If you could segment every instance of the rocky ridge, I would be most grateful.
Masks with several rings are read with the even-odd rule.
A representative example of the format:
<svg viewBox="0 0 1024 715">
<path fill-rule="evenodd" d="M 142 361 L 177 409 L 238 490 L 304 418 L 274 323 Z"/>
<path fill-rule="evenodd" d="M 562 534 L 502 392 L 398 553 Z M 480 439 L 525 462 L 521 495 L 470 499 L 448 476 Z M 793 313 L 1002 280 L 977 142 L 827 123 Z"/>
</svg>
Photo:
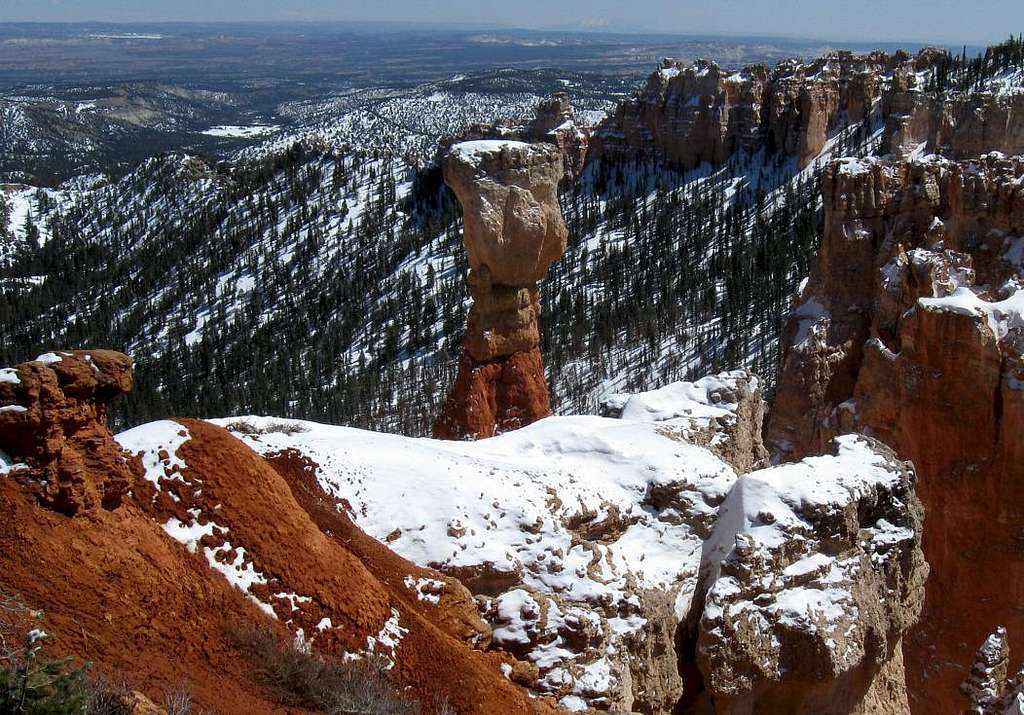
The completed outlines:
<svg viewBox="0 0 1024 715">
<path fill-rule="evenodd" d="M 928 48 L 914 57 L 902 51 L 892 55 L 880 52 L 860 56 L 846 51 L 830 53 L 808 64 L 794 60 L 781 63 L 773 69 L 760 65 L 748 66 L 737 72 L 725 72 L 716 63 L 702 59 L 691 65 L 667 58 L 638 94 L 618 106 L 617 111 L 594 130 L 587 157 L 658 161 L 685 170 L 706 162 L 718 165 L 739 151 L 754 153 L 762 149 L 794 158 L 802 168 L 820 154 L 831 134 L 843 127 L 868 120 L 879 107 L 898 73 L 925 73 L 942 53 Z"/>
<path fill-rule="evenodd" d="M 752 468 L 763 461 L 759 421 L 763 406 L 755 378 L 745 373 L 732 373 L 624 399 L 623 418 L 554 417 L 491 439 L 469 443 L 439 443 L 294 421 L 264 432 L 268 418 L 245 418 L 256 436 L 242 438 L 267 457 L 295 451 L 307 458 L 322 489 L 344 501 L 355 522 L 405 557 L 458 579 L 475 594 L 495 644 L 536 667 L 511 676 L 569 708 L 645 712 L 741 712 L 752 700 L 787 704 L 788 712 L 820 712 L 821 701 L 835 703 L 835 712 L 907 712 L 903 707 L 878 704 L 903 691 L 899 639 L 917 617 L 927 569 L 920 552 L 921 511 L 913 495 L 913 473 L 882 446 L 862 438 L 842 438 L 833 456 L 742 474 L 715 453 Z M 423 466 L 410 473 L 409 461 Z"/>
</svg>

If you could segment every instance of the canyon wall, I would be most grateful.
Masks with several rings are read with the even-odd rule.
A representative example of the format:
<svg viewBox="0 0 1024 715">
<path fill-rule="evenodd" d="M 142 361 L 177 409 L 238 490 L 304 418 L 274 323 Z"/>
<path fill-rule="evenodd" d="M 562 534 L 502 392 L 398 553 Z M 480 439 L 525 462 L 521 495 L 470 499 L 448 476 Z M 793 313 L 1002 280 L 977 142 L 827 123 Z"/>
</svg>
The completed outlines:
<svg viewBox="0 0 1024 715">
<path fill-rule="evenodd" d="M 808 165 L 824 148 L 830 134 L 846 125 L 864 121 L 877 109 L 896 71 L 913 72 L 925 70 L 935 59 L 937 50 L 924 50 L 915 57 L 901 51 L 893 55 L 878 52 L 862 55 L 836 51 L 807 64 L 794 60 L 781 63 L 772 69 L 756 64 L 735 72 L 726 72 L 713 62 L 700 60 L 691 65 L 666 59 L 636 96 L 620 103 L 615 112 L 595 129 L 587 157 L 657 161 L 679 169 L 691 169 L 704 162 L 719 164 L 740 151 L 755 152 L 762 149 L 794 158 L 800 167 Z"/>
<path fill-rule="evenodd" d="M 1024 619 L 1016 606 L 1024 595 L 1024 560 L 1019 542 L 1019 525 L 1024 522 L 1024 444 L 1019 437 L 1024 421 L 1022 354 L 1024 350 L 1024 160 L 993 153 L 976 160 L 955 162 L 932 156 L 918 160 L 843 160 L 829 167 L 824 178 L 825 236 L 816 264 L 784 329 L 782 367 L 776 401 L 766 433 L 776 459 L 795 459 L 822 452 L 834 435 L 858 431 L 881 439 L 917 467 L 919 494 L 928 511 L 923 548 L 932 569 L 922 621 L 904 641 L 912 705 L 917 713 L 955 713 L 965 706 L 956 689 L 971 665 L 966 644 L 981 642 L 996 624 L 1021 631 Z"/>
</svg>

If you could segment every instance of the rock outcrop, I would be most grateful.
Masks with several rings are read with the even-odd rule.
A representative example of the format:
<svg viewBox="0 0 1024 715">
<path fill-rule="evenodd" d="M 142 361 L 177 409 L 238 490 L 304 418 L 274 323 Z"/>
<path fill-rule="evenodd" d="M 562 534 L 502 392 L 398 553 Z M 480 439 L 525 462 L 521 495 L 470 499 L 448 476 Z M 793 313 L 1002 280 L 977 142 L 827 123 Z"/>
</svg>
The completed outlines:
<svg viewBox="0 0 1024 715">
<path fill-rule="evenodd" d="M 824 182 L 825 235 L 818 261 L 783 332 L 783 370 L 767 432 L 768 443 L 779 459 L 820 453 L 833 435 L 857 431 L 878 437 L 915 465 L 920 480 L 918 492 L 929 514 L 923 547 L 932 570 L 922 622 L 904 642 L 912 702 L 917 712 L 958 713 L 956 690 L 970 665 L 962 643 L 980 642 L 996 618 L 1013 630 L 1024 629 L 1024 618 L 1016 607 L 1024 573 L 1017 525 L 1024 521 L 1024 446 L 1018 436 L 1024 424 L 1022 357 L 1024 353 L 1024 238 L 1024 160 L 993 154 L 972 161 L 954 162 L 932 157 L 914 162 L 845 161 L 828 168 Z"/>
<path fill-rule="evenodd" d="M 125 355 L 111 351 L 94 350 L 43 354 L 33 361 L 0 371 L 0 470 L 17 472 L 30 480 L 40 500 L 57 511 L 70 515 L 102 508 L 110 510 L 118 507 L 134 480 L 133 464 L 126 460 L 114 441 L 107 425 L 107 402 L 132 390 L 132 360 Z M 4 463 L 4 454 L 20 468 Z"/>
<path fill-rule="evenodd" d="M 828 54 L 808 64 L 785 61 L 772 70 L 762 65 L 751 65 L 736 73 L 725 72 L 713 62 L 701 60 L 690 66 L 666 59 L 635 98 L 620 103 L 615 113 L 596 128 L 590 143 L 589 157 L 659 161 L 681 169 L 691 169 L 703 162 L 718 164 L 740 151 L 755 152 L 762 149 L 794 158 L 802 168 L 822 152 L 830 135 L 845 125 L 864 121 L 876 110 L 895 72 L 902 68 L 908 71 L 926 68 L 936 58 L 935 50 L 924 50 L 915 58 L 901 51 L 893 55 L 877 52 L 861 56 L 842 51 Z"/>
<path fill-rule="evenodd" d="M 565 252 L 567 229 L 558 204 L 557 187 L 563 172 L 561 153 L 552 145 L 499 140 L 480 140 L 455 144 L 444 159 L 444 178 L 462 204 L 464 217 L 464 242 L 470 265 L 469 285 L 473 299 L 457 379 L 434 426 L 435 437 L 450 439 L 479 438 L 522 427 L 550 414 L 550 404 L 540 352 L 538 282 L 543 278 L 550 264 Z"/>
<path fill-rule="evenodd" d="M 526 663 L 508 671 L 510 677 L 574 710 L 591 709 L 666 715 L 673 712 L 742 712 L 754 700 L 782 708 L 780 712 L 906 713 L 900 638 L 918 616 L 927 569 L 920 552 L 921 518 L 910 468 L 869 438 L 841 437 L 833 455 L 738 476 L 733 464 L 758 465 L 765 454 L 759 438 L 763 407 L 754 377 L 739 371 L 619 399 L 622 418 L 554 417 L 514 432 L 479 442 L 441 443 L 288 420 L 265 432 L 268 418 L 245 418 L 255 429 L 244 439 L 267 456 L 292 451 L 307 458 L 323 491 L 340 498 L 356 523 L 410 560 L 456 578 L 476 594 L 496 646 Z"/>
<path fill-rule="evenodd" d="M 735 468 L 740 475 L 768 465 L 768 453 L 761 438 L 765 406 L 758 377 L 744 369 L 702 378 L 695 382 L 675 382 L 653 391 L 631 394 L 612 394 L 601 400 L 601 415 L 635 421 L 660 423 L 667 432 L 692 444 L 708 448 Z"/>
<path fill-rule="evenodd" d="M 1006 628 L 1000 627 L 989 636 L 978 650 L 968 678 L 961 684 L 961 691 L 970 703 L 964 711 L 964 715 L 1014 715 L 1024 711 L 1024 667 L 1010 677 L 1010 650 Z"/>
<path fill-rule="evenodd" d="M 586 163 L 592 127 L 577 118 L 568 93 L 558 92 L 540 101 L 531 118 L 505 120 L 492 124 L 473 124 L 454 136 L 444 139 L 440 144 L 438 156 L 442 159 L 455 144 L 478 140 L 512 140 L 527 143 L 546 143 L 555 145 L 561 153 L 563 161 L 564 179 L 570 182 L 579 177 Z"/>
<path fill-rule="evenodd" d="M 916 622 L 921 609 L 928 568 L 921 551 L 922 509 L 914 493 L 914 473 L 881 444 L 856 436 L 846 436 L 833 443 L 833 455 L 764 470 L 740 478 L 721 507 L 714 531 L 704 548 L 702 571 L 709 585 L 696 629 L 696 656 L 706 689 L 697 702 L 711 703 L 715 713 L 782 712 L 816 714 L 909 713 L 900 645 L 904 632 Z"/>
</svg>

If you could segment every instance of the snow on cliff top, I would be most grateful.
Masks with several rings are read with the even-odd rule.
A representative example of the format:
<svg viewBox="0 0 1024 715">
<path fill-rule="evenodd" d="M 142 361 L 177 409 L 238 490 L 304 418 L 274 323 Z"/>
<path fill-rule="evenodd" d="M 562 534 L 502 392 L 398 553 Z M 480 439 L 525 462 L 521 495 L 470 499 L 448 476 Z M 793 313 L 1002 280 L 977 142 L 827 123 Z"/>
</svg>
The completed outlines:
<svg viewBox="0 0 1024 715">
<path fill-rule="evenodd" d="M 475 140 L 458 143 L 452 146 L 451 153 L 455 155 L 462 160 L 472 164 L 478 163 L 482 155 L 498 153 L 506 149 L 513 150 L 531 150 L 531 145 L 525 142 L 513 140 L 495 140 Z"/>
</svg>

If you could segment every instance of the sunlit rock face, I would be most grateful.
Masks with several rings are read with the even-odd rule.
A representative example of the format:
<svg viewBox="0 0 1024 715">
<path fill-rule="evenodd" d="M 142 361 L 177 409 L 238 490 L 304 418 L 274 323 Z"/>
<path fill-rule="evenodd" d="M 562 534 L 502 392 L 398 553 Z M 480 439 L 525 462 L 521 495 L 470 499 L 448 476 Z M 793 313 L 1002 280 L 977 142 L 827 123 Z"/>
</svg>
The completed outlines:
<svg viewBox="0 0 1024 715">
<path fill-rule="evenodd" d="M 997 624 L 1021 631 L 1024 620 L 1017 606 L 1024 591 L 1024 558 L 1019 547 L 1019 525 L 1024 519 L 1024 442 L 1019 436 L 1024 423 L 1024 290 L 1024 160 L 993 153 L 973 160 L 951 161 L 932 156 L 914 160 L 840 161 L 828 169 L 824 178 L 825 234 L 818 261 L 783 331 L 783 362 L 776 400 L 765 435 L 777 461 L 821 452 L 834 435 L 859 431 L 879 438 L 915 465 L 919 479 L 918 491 L 928 514 L 923 549 L 932 568 L 922 622 L 904 641 L 912 707 L 918 712 L 955 713 L 964 707 L 957 688 L 971 667 L 969 644 L 981 642 Z"/>
</svg>

